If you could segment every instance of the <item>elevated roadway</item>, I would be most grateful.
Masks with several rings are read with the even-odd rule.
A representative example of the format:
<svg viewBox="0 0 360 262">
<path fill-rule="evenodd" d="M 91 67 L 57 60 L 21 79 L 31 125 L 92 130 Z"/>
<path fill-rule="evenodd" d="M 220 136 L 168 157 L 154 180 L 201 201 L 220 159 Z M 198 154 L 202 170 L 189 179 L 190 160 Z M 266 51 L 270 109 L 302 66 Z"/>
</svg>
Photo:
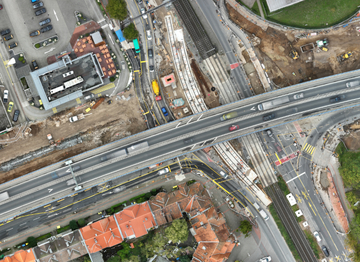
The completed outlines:
<svg viewBox="0 0 360 262">
<path fill-rule="evenodd" d="M 75 174 L 80 184 L 87 188 L 95 185 L 143 168 L 151 164 L 173 158 L 179 155 L 254 132 L 256 132 L 315 114 L 325 113 L 331 110 L 338 110 L 352 106 L 357 106 L 360 96 L 360 87 L 348 89 L 345 84 L 349 81 L 348 77 L 357 73 L 356 71 L 345 74 L 306 83 L 306 85 L 300 85 L 282 89 L 246 99 L 176 121 L 129 137 L 119 141 L 119 148 L 105 153 L 100 156 L 96 156 L 76 162 L 73 166 L 76 170 Z M 16 183 L 16 180 L 0 185 L 0 192 L 9 191 L 10 199 L 0 203 L 0 219 L 3 220 L 28 210 L 32 206 L 39 206 L 72 193 L 72 187 L 67 185 L 66 181 L 72 178 L 67 166 L 56 170 L 59 177 L 54 176 L 53 172 L 47 173 L 39 177 L 29 178 L 25 183 Z M 264 111 L 258 111 L 257 106 L 260 102 L 278 97 L 285 93 L 289 96 L 290 102 L 272 110 Z M 125 149 L 130 146 L 147 140 L 149 147 L 140 150 L 125 156 L 110 155 Z M 237 112 L 238 117 L 223 122 L 219 119 L 223 114 L 232 111 Z M 275 119 L 263 122 L 263 116 L 270 113 L 275 113 Z M 342 100 L 337 103 L 329 103 L 329 98 L 334 96 L 341 96 Z M 240 130 L 229 132 L 229 127 L 233 124 L 240 125 Z M 299 93 L 299 88 L 304 95 L 303 99 L 295 100 L 293 95 Z M 102 162 L 101 157 L 106 155 L 110 156 L 108 160 Z M 190 140 L 186 144 L 185 140 Z"/>
</svg>

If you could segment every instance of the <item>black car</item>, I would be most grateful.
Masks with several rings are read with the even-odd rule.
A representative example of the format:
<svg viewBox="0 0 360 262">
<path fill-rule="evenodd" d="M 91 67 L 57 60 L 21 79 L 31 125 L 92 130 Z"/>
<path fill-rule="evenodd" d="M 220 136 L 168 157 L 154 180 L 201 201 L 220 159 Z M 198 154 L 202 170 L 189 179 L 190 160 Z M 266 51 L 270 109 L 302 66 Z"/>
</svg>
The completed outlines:
<svg viewBox="0 0 360 262">
<path fill-rule="evenodd" d="M 150 65 L 149 67 L 149 71 L 152 72 L 154 72 L 154 65 Z"/>
<path fill-rule="evenodd" d="M 330 255 L 328 250 L 326 246 L 324 244 L 321 248 L 326 257 L 330 257 L 328 256 Z"/>
<path fill-rule="evenodd" d="M 330 100 L 330 103 L 335 103 L 341 101 L 341 97 L 339 96 L 334 97 L 330 98 L 329 102 Z"/>
<path fill-rule="evenodd" d="M 35 13 L 36 16 L 42 15 L 42 14 L 46 13 L 46 9 L 44 8 L 37 10 Z"/>
<path fill-rule="evenodd" d="M 34 9 L 36 9 L 40 7 L 43 7 L 44 6 L 43 2 L 40 2 L 34 5 L 33 6 Z"/>
<path fill-rule="evenodd" d="M 19 117 L 20 111 L 19 110 L 15 110 L 14 112 L 13 119 L 14 122 L 17 122 Z"/>
<path fill-rule="evenodd" d="M 266 121 L 271 120 L 275 118 L 275 114 L 273 113 L 268 115 L 263 116 L 263 121 Z"/>
<path fill-rule="evenodd" d="M 153 56 L 153 50 L 152 49 L 148 49 L 148 54 L 149 58 L 152 58 Z"/>
<path fill-rule="evenodd" d="M 12 43 L 8 45 L 9 49 L 11 49 L 17 47 L 18 44 L 15 42 Z"/>
<path fill-rule="evenodd" d="M 38 69 L 39 68 L 37 63 L 36 60 L 33 60 L 31 63 L 34 68 L 34 70 Z"/>
<path fill-rule="evenodd" d="M 13 35 L 9 34 L 11 35 L 8 35 L 3 38 L 5 42 L 6 41 L 13 39 Z"/>
<path fill-rule="evenodd" d="M 40 31 L 42 33 L 44 33 L 53 29 L 52 25 L 48 25 L 48 26 L 41 28 Z"/>
<path fill-rule="evenodd" d="M 3 36 L 9 34 L 11 32 L 10 29 L 6 29 L 6 30 L 1 31 L 1 35 Z"/>
<path fill-rule="evenodd" d="M 40 36 L 38 35 L 40 35 L 40 31 L 38 30 L 35 31 L 30 33 L 30 37 Z"/>
<path fill-rule="evenodd" d="M 51 22 L 51 20 L 52 19 L 48 18 L 47 19 L 40 21 L 39 24 L 41 26 L 43 26 Z"/>
</svg>

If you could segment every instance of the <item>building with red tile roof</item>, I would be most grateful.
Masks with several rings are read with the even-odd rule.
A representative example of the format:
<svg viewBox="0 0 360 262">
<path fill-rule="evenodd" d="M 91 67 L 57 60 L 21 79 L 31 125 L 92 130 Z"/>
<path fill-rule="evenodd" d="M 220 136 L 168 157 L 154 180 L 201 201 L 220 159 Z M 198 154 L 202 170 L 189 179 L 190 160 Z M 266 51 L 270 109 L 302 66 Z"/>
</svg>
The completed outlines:
<svg viewBox="0 0 360 262">
<path fill-rule="evenodd" d="M 158 226 L 157 225 L 153 216 L 152 211 L 149 205 L 148 201 L 147 201 L 140 204 L 136 204 L 128 207 L 116 214 L 115 215 L 116 220 L 122 232 L 124 239 L 131 239 L 140 237 L 147 234 L 149 230 L 150 230 Z"/>
<path fill-rule="evenodd" d="M 21 250 L 17 251 L 12 255 L 6 257 L 2 260 L 0 260 L 0 262 L 36 262 L 35 257 L 32 249 L 27 249 L 29 250 Z"/>
<path fill-rule="evenodd" d="M 123 241 L 123 237 L 122 233 L 118 227 L 116 221 L 113 216 L 106 218 L 91 224 L 80 229 L 81 235 L 85 243 L 89 253 L 95 253 L 105 248 L 113 246 L 119 244 Z"/>
</svg>

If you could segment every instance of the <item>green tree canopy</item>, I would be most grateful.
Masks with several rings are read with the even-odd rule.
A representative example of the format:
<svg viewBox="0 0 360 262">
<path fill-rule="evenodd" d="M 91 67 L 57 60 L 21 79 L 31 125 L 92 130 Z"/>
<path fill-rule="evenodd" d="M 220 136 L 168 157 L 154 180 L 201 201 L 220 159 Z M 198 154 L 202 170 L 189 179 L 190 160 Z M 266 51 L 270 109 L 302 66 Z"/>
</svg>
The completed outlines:
<svg viewBox="0 0 360 262">
<path fill-rule="evenodd" d="M 120 257 L 115 255 L 115 256 L 112 257 L 105 261 L 108 262 L 120 262 L 121 261 Z"/>
<path fill-rule="evenodd" d="M 80 227 L 82 227 L 86 225 L 86 222 L 84 218 L 82 218 L 77 221 L 79 222 L 77 222 Z"/>
<path fill-rule="evenodd" d="M 110 16 L 112 18 L 120 20 L 124 20 L 127 16 L 127 8 L 126 1 L 122 0 L 109 0 L 106 9 Z"/>
<path fill-rule="evenodd" d="M 168 241 L 167 237 L 163 234 L 163 233 L 159 232 L 153 236 L 152 239 L 147 238 L 149 239 L 148 240 L 145 245 L 145 253 L 147 258 L 151 257 L 155 254 L 158 254 L 165 249 L 164 248 L 165 245 Z"/>
<path fill-rule="evenodd" d="M 358 153 L 348 151 L 342 143 L 340 143 L 337 148 L 336 152 L 339 156 L 339 161 L 341 165 L 339 169 L 340 174 L 343 178 L 344 184 L 347 187 L 351 187 L 354 189 L 359 189 L 360 187 L 360 152 L 356 152 Z"/>
<path fill-rule="evenodd" d="M 78 229 L 78 226 L 76 221 L 75 220 L 71 220 L 69 224 L 69 225 L 72 230 L 74 230 Z"/>
<path fill-rule="evenodd" d="M 27 242 L 29 247 L 35 247 L 37 245 L 37 241 L 36 241 L 35 237 L 31 237 L 33 236 L 29 237 L 26 239 L 26 243 Z"/>
<path fill-rule="evenodd" d="M 241 220 L 239 228 L 242 233 L 245 234 L 245 237 L 248 237 L 250 232 L 252 231 L 252 226 L 250 222 L 246 220 L 242 221 Z"/>
<path fill-rule="evenodd" d="M 132 40 L 138 38 L 139 34 L 139 32 L 137 31 L 135 26 L 134 23 L 131 23 L 130 25 L 124 28 L 123 32 L 123 36 L 128 40 Z"/>
<path fill-rule="evenodd" d="M 174 243 L 177 243 L 178 241 L 183 242 L 187 240 L 189 231 L 188 230 L 188 226 L 186 221 L 184 220 L 186 219 L 177 219 L 172 222 L 171 226 L 170 226 L 167 228 L 165 230 L 166 237 Z"/>
<path fill-rule="evenodd" d="M 127 259 L 130 255 L 131 249 L 129 244 L 125 242 L 123 242 L 121 243 L 122 249 L 117 252 L 117 253 L 120 257 L 122 261 L 123 260 Z"/>
</svg>

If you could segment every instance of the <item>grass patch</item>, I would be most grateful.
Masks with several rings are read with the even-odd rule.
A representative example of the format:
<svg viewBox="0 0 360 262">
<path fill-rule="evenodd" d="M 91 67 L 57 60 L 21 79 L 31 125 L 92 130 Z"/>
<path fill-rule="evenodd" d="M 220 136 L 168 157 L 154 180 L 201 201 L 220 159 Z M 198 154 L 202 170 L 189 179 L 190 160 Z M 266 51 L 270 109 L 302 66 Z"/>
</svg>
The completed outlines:
<svg viewBox="0 0 360 262">
<path fill-rule="evenodd" d="M 67 225 L 59 229 L 57 229 L 57 233 L 59 234 L 66 231 L 70 229 L 70 225 Z"/>
<path fill-rule="evenodd" d="M 286 196 L 287 195 L 291 193 L 285 181 L 282 177 L 283 176 L 278 176 L 278 184 L 280 188 Z"/>
<path fill-rule="evenodd" d="M 320 248 L 315 238 L 310 232 L 306 231 L 304 231 L 307 239 L 308 239 L 310 245 L 313 250 L 314 253 L 317 259 L 320 259 Z"/>
<path fill-rule="evenodd" d="M 254 13 L 260 16 L 260 10 L 257 2 L 256 0 L 252 8 L 251 9 Z"/>
<path fill-rule="evenodd" d="M 28 86 L 27 82 L 25 78 L 25 77 L 21 78 L 20 80 L 24 88 L 27 88 Z"/>
<path fill-rule="evenodd" d="M 304 220 L 304 216 L 303 215 L 299 217 L 298 217 L 295 215 L 298 223 L 305 221 Z M 296 211 L 300 209 L 298 205 L 296 204 L 297 205 L 293 205 L 291 208 L 295 214 L 295 212 Z"/>
<path fill-rule="evenodd" d="M 296 260 L 301 260 L 301 258 L 298 253 L 295 247 L 294 243 L 290 237 L 278 215 L 272 203 L 269 207 L 269 210 L 275 221 L 281 233 L 293 255 Z"/>
<path fill-rule="evenodd" d="M 267 12 L 267 19 L 272 21 L 291 26 L 303 28 L 325 28 L 339 23 L 355 14 L 357 8 L 360 4 L 360 0 L 324 0 L 320 1 L 316 0 L 306 0 L 299 3 L 279 10 L 272 13 Z M 263 0 L 262 3 L 265 4 Z"/>
<path fill-rule="evenodd" d="M 340 165 L 339 171 L 341 176 L 342 176 L 345 187 L 351 187 L 354 189 L 360 189 L 360 156 L 360 152 L 352 152 L 347 150 L 343 144 L 344 143 L 339 143 L 339 144 L 336 149 L 336 151 Z"/>
<path fill-rule="evenodd" d="M 46 233 L 48 234 L 45 234 L 36 238 L 36 241 L 39 242 L 46 239 L 51 237 L 51 233 Z"/>
</svg>

